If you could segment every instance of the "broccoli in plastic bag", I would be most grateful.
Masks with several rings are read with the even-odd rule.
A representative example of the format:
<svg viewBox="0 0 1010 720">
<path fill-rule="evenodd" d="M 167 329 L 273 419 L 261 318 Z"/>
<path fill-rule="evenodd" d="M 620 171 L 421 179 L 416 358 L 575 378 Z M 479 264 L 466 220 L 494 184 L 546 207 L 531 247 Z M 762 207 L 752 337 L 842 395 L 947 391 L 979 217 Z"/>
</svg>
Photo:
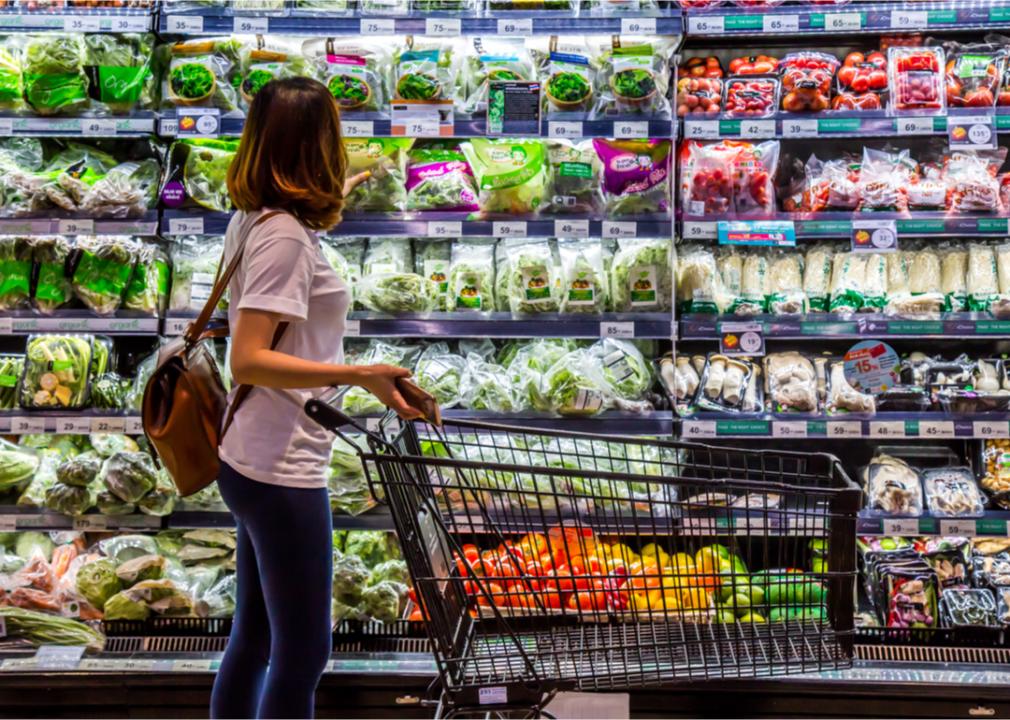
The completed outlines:
<svg viewBox="0 0 1010 720">
<path fill-rule="evenodd" d="M 548 180 L 544 144 L 539 140 L 531 139 L 489 138 L 473 138 L 460 146 L 476 180 L 479 191 L 478 203 L 481 211 L 488 213 L 521 214 L 537 213 L 545 203 Z"/>
<path fill-rule="evenodd" d="M 348 176 L 368 171 L 370 176 L 354 188 L 345 200 L 345 209 L 350 212 L 382 212 L 404 210 L 407 199 L 407 163 L 408 153 L 414 140 L 401 138 L 344 138 L 344 145 L 348 160 Z"/>
<path fill-rule="evenodd" d="M 406 592 L 406 587 L 400 584 L 389 581 L 383 581 L 365 588 L 361 593 L 357 610 L 362 614 L 384 623 L 392 623 L 401 617 L 403 602 Z"/>
<path fill-rule="evenodd" d="M 437 342 L 427 346 L 421 354 L 417 363 L 414 380 L 420 387 L 433 395 L 442 409 L 452 408 L 460 403 L 461 381 L 466 364 L 463 358 L 450 352 L 447 343 Z"/>
<path fill-rule="evenodd" d="M 348 532 L 344 543 L 343 550 L 345 554 L 358 556 L 369 568 L 390 559 L 399 559 L 401 555 L 396 537 L 392 534 L 384 531 L 353 530 Z"/>
<path fill-rule="evenodd" d="M 30 239 L 22 236 L 0 236 L 0 309 L 7 310 L 25 307 L 29 304 L 30 286 L 32 271 L 32 248 Z"/>
<path fill-rule="evenodd" d="M 672 301 L 671 242 L 667 239 L 619 238 L 617 252 L 613 260 L 611 270 L 611 286 L 613 309 L 617 312 L 646 311 L 664 311 L 669 309 Z"/>
<path fill-rule="evenodd" d="M 509 380 L 505 368 L 497 364 L 488 362 L 478 355 L 472 353 L 466 357 L 466 367 L 460 385 L 463 406 L 472 410 L 481 410 L 502 413 L 512 412 L 521 409 L 520 399 Z"/>
<path fill-rule="evenodd" d="M 72 276 L 72 286 L 77 297 L 89 308 L 100 315 L 110 315 L 119 309 L 123 295 L 130 282 L 140 245 L 134 239 L 117 236 L 79 236 L 77 240 L 78 260 Z"/>
<path fill-rule="evenodd" d="M 100 475 L 100 478 L 108 490 L 125 502 L 137 502 L 156 486 L 157 474 L 152 459 L 147 453 L 122 451 L 115 453 L 104 461 Z"/>
<path fill-rule="evenodd" d="M 559 284 L 558 269 L 549 243 L 545 240 L 525 240 L 506 244 L 508 282 L 506 287 L 510 310 L 515 313 L 557 312 L 560 308 L 558 293 Z"/>
<path fill-rule="evenodd" d="M 449 275 L 447 300 L 450 310 L 476 310 L 489 311 L 494 309 L 494 244 L 475 242 L 458 242 L 454 244 Z"/>
<path fill-rule="evenodd" d="M 357 603 L 366 584 L 369 576 L 369 570 L 361 558 L 352 554 L 345 554 L 334 559 L 333 566 L 334 575 L 333 582 L 333 595 L 336 600 L 344 604 L 353 606 Z"/>
<path fill-rule="evenodd" d="M 598 239 L 580 239 L 578 240 L 558 240 L 558 249 L 561 260 L 561 312 L 603 313 L 608 307 L 609 303 L 608 281 L 603 267 L 602 246 Z"/>
</svg>

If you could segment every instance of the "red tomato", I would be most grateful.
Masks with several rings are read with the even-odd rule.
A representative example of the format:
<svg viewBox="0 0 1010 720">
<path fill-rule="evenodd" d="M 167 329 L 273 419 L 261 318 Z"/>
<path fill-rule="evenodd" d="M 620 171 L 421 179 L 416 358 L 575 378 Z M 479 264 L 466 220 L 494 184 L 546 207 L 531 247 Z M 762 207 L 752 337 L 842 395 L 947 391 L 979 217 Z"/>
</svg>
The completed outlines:
<svg viewBox="0 0 1010 720">
<path fill-rule="evenodd" d="M 471 563 L 480 557 L 479 549 L 474 544 L 466 544 L 462 546 L 463 556 Z"/>
<path fill-rule="evenodd" d="M 574 594 L 569 598 L 567 606 L 571 609 L 586 612 L 601 612 L 607 610 L 607 602 L 606 593 L 595 591 L 593 592 L 581 592 Z"/>
<path fill-rule="evenodd" d="M 492 582 L 487 584 L 485 589 L 491 596 L 495 604 L 499 604 L 499 600 L 503 595 L 503 589 L 499 584 Z M 478 605 L 489 606 L 492 604 L 484 593 L 480 593 L 477 597 L 477 601 Z"/>
<path fill-rule="evenodd" d="M 543 586 L 549 591 L 560 592 L 564 593 L 571 592 L 575 589 L 575 582 L 572 580 L 571 573 L 566 566 L 560 566 L 547 575 L 547 579 L 543 582 Z"/>
</svg>

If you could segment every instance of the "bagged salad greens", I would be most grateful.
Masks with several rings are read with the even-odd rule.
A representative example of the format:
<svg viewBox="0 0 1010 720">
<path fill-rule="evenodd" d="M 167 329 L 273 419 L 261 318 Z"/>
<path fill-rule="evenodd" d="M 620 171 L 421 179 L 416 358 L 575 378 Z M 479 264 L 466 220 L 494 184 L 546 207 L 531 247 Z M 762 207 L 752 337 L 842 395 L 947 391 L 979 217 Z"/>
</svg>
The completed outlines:
<svg viewBox="0 0 1010 720">
<path fill-rule="evenodd" d="M 550 401 L 545 392 L 544 375 L 564 356 L 575 349 L 574 341 L 566 339 L 537 339 L 514 347 L 514 354 L 503 353 L 498 359 L 499 363 L 507 367 L 509 382 L 526 404 L 536 410 L 547 412 L 552 409 Z"/>
<path fill-rule="evenodd" d="M 423 350 L 418 360 L 414 376 L 414 380 L 421 388 L 434 395 L 441 408 L 446 409 L 454 407 L 461 403 L 461 382 L 466 366 L 466 361 L 461 357 L 451 352 L 446 342 L 437 342 L 429 345 Z"/>
<path fill-rule="evenodd" d="M 415 242 L 415 272 L 435 284 L 436 300 L 433 309 L 442 311 L 446 310 L 446 300 L 451 257 L 452 242 L 448 240 L 422 240 Z"/>
<path fill-rule="evenodd" d="M 377 237 L 370 241 L 363 260 L 362 271 L 364 276 L 376 274 L 401 273 L 409 273 L 413 265 L 410 242 L 404 238 L 384 237 Z"/>
<path fill-rule="evenodd" d="M 229 37 L 196 38 L 161 46 L 159 50 L 163 72 L 161 97 L 163 106 L 212 107 L 227 113 L 238 109 L 238 94 L 235 89 L 241 84 L 240 62 L 241 40 Z"/>
<path fill-rule="evenodd" d="M 470 114 L 486 111 L 489 83 L 497 81 L 530 81 L 535 79 L 532 61 L 522 38 L 502 37 L 490 37 L 476 37 L 472 38 L 473 48 L 465 57 L 461 81 L 458 87 L 457 104 L 463 113 Z"/>
<path fill-rule="evenodd" d="M 194 138 L 175 141 L 170 148 L 168 169 L 160 197 L 165 207 L 175 209 L 193 208 L 223 212 L 231 212 L 232 206 L 226 183 L 228 169 L 238 147 L 238 141 L 217 139 Z"/>
<path fill-rule="evenodd" d="M 88 33 L 83 35 L 86 48 L 86 70 L 90 79 L 89 90 L 91 98 L 113 114 L 126 114 L 137 108 L 153 107 L 154 77 L 151 65 L 155 37 L 150 34 L 126 34 Z"/>
<path fill-rule="evenodd" d="M 77 261 L 71 280 L 75 295 L 91 310 L 101 315 L 112 315 L 119 308 L 125 291 L 130 282 L 140 247 L 138 240 L 123 236 L 79 236 L 76 243 Z"/>
<path fill-rule="evenodd" d="M 355 516 L 367 511 L 377 504 L 369 489 L 365 472 L 359 453 L 366 446 L 362 436 L 350 436 L 349 441 L 339 437 L 335 438 L 331 450 L 331 454 L 327 477 L 331 510 Z"/>
<path fill-rule="evenodd" d="M 0 410 L 10 410 L 16 408 L 18 403 L 17 390 L 24 367 L 24 354 L 0 354 Z"/>
<path fill-rule="evenodd" d="M 607 278 L 603 265 L 602 246 L 599 239 L 558 240 L 558 249 L 561 261 L 561 312 L 572 312 L 602 313 L 609 307 L 609 294 Z"/>
<path fill-rule="evenodd" d="M 321 238 L 320 243 L 320 249 L 324 258 L 338 277 L 342 279 L 350 287 L 352 280 L 351 269 L 346 259 L 335 242 L 328 238 Z"/>
<path fill-rule="evenodd" d="M 664 311 L 670 309 L 673 291 L 671 244 L 668 239 L 618 238 L 618 248 L 612 262 L 611 274 L 612 309 L 617 312 L 646 311 Z"/>
<path fill-rule="evenodd" d="M 566 354 L 544 373 L 541 383 L 541 390 L 551 411 L 564 415 L 595 415 L 610 407 L 613 395 L 608 382 L 604 377 L 598 360 L 588 349 L 576 349 Z"/>
<path fill-rule="evenodd" d="M 84 34 L 54 34 L 29 35 L 25 41 L 23 70 L 24 96 L 27 103 L 38 114 L 48 116 L 62 114 L 73 114 L 85 110 L 89 103 L 88 89 L 89 83 L 84 70 L 87 51 L 84 40 Z"/>
<path fill-rule="evenodd" d="M 394 272 L 382 272 L 363 276 L 356 286 L 355 298 L 366 308 L 373 311 L 389 313 L 422 312 L 433 310 L 438 302 L 437 285 L 426 277 L 414 273 Z"/>
<path fill-rule="evenodd" d="M 24 104 L 23 63 L 23 38 L 16 35 L 0 36 L 0 109 L 7 111 L 18 111 L 22 109 Z"/>
<path fill-rule="evenodd" d="M 32 257 L 37 274 L 33 298 L 33 306 L 42 313 L 49 314 L 68 303 L 72 296 L 72 286 L 66 270 L 66 263 L 71 251 L 72 245 L 70 239 L 61 235 L 51 235 L 47 236 L 36 236 L 31 239 Z"/>
<path fill-rule="evenodd" d="M 655 11 L 660 8 L 657 0 L 589 0 L 584 4 L 591 16 L 619 16 L 629 14 L 635 14 Z"/>
<path fill-rule="evenodd" d="M 553 214 L 564 214 L 568 213 L 589 214 L 599 213 L 602 208 L 603 200 L 600 184 L 601 163 L 589 140 L 576 143 L 566 140 L 551 140 L 546 143 L 549 168 L 549 189 L 547 201 L 547 211 Z"/>
<path fill-rule="evenodd" d="M 382 341 L 372 341 L 366 351 L 354 359 L 354 364 L 362 365 L 385 364 L 395 365 L 409 369 L 413 367 L 415 355 L 417 348 L 412 346 L 396 345 Z M 356 416 L 374 413 L 381 413 L 385 411 L 385 406 L 372 394 L 360 387 L 354 386 L 349 389 L 344 396 L 342 408 L 348 415 Z"/>
<path fill-rule="evenodd" d="M 313 77 L 313 69 L 302 53 L 302 46 L 293 39 L 268 36 L 257 36 L 256 47 L 242 46 L 240 53 L 240 66 L 241 80 L 239 84 L 239 93 L 243 106 L 247 109 L 258 91 L 271 80 L 305 76 Z"/>
<path fill-rule="evenodd" d="M 0 237 L 0 309 L 7 310 L 26 307 L 29 303 L 32 268 L 32 250 L 30 237 L 5 235 Z"/>
<path fill-rule="evenodd" d="M 388 42 L 381 39 L 357 38 L 327 38 L 306 41 L 303 47 L 303 53 L 309 60 L 318 79 L 325 84 L 336 99 L 342 112 L 366 111 L 377 112 L 388 110 L 389 94 L 386 82 L 392 59 L 387 48 Z"/>
<path fill-rule="evenodd" d="M 39 450 L 37 469 L 33 474 L 25 476 L 22 490 L 16 504 L 25 507 L 43 507 L 46 492 L 56 481 L 55 470 L 62 459 L 58 450 Z M 15 487 L 11 485 L 7 489 Z"/>
<path fill-rule="evenodd" d="M 515 390 L 509 382 L 505 368 L 497 364 L 487 361 L 479 355 L 472 353 L 466 356 L 465 369 L 460 384 L 460 392 L 463 406 L 469 409 L 506 413 L 521 409 L 521 402 Z"/>
<path fill-rule="evenodd" d="M 652 374 L 650 366 L 636 346 L 628 341 L 610 338 L 606 338 L 594 344 L 589 350 L 599 359 L 603 377 L 616 395 L 626 400 L 639 400 L 652 384 Z"/>
<path fill-rule="evenodd" d="M 478 210 L 476 182 L 467 159 L 455 141 L 436 140 L 416 144 L 409 150 L 405 188 L 407 193 L 406 210 L 462 210 L 473 211 Z"/>
<path fill-rule="evenodd" d="M 499 241 L 495 246 L 494 260 L 495 264 L 495 311 L 507 312 L 511 310 L 509 288 L 511 280 L 511 261 L 508 255 L 508 243 Z"/>
<path fill-rule="evenodd" d="M 370 176 L 354 188 L 346 199 L 345 209 L 350 212 L 377 212 L 403 210 L 407 201 L 407 166 L 408 152 L 415 141 L 403 138 L 345 138 L 343 142 L 348 158 L 348 177 L 368 170 Z"/>
<path fill-rule="evenodd" d="M 600 71 L 597 80 L 597 99 L 595 109 L 598 113 L 609 114 L 645 113 L 651 115 L 670 115 L 670 106 L 667 97 L 670 73 L 670 62 L 676 46 L 667 38 L 659 37 L 615 37 L 599 50 Z"/>
<path fill-rule="evenodd" d="M 169 303 L 169 311 L 199 311 L 210 296 L 213 287 L 215 275 L 223 253 L 223 238 L 185 237 L 177 238 L 171 248 L 172 270 L 171 293 Z M 227 310 L 227 301 L 224 297 L 219 304 L 218 310 Z"/>
<path fill-rule="evenodd" d="M 510 311 L 516 313 L 558 312 L 560 306 L 558 269 L 549 242 L 545 239 L 539 240 L 525 240 L 505 244 L 508 261 L 507 273 L 508 281 L 506 288 Z"/>
<path fill-rule="evenodd" d="M 671 143 L 667 140 L 619 140 L 593 139 L 593 145 L 603 164 L 603 186 L 606 209 L 610 215 L 626 215 L 660 213 L 667 213 L 670 208 L 670 191 Z"/>
<path fill-rule="evenodd" d="M 75 334 L 71 335 L 33 335 L 28 338 L 24 376 L 21 383 L 21 407 L 26 408 L 80 408 L 86 404 L 88 397 L 88 383 L 93 355 L 93 339 L 92 335 Z"/>
<path fill-rule="evenodd" d="M 494 244 L 476 241 L 460 242 L 453 244 L 449 276 L 447 301 L 449 310 L 468 310 L 489 311 L 494 309 Z"/>
<path fill-rule="evenodd" d="M 545 114 L 549 117 L 568 112 L 584 112 L 590 109 L 594 96 L 598 65 L 590 55 L 588 38 L 570 35 L 560 38 L 553 36 L 543 36 L 534 40 L 532 50 L 539 78 L 543 85 L 543 97 Z"/>
<path fill-rule="evenodd" d="M 393 99 L 398 102 L 403 100 L 429 102 L 451 99 L 458 72 L 458 63 L 454 61 L 452 43 L 435 40 L 417 39 L 413 36 L 407 36 L 405 46 L 396 48 L 393 58 Z"/>
<path fill-rule="evenodd" d="M 153 244 L 142 244 L 138 251 L 136 264 L 129 284 L 125 289 L 122 306 L 126 309 L 156 316 L 163 312 L 167 305 L 171 275 L 171 270 L 168 257 L 162 248 Z"/>
<path fill-rule="evenodd" d="M 481 210 L 488 213 L 529 214 L 538 212 L 546 199 L 548 178 L 544 144 L 539 139 L 473 138 L 462 144 L 462 151 L 476 180 L 479 191 L 478 203 Z"/>
</svg>

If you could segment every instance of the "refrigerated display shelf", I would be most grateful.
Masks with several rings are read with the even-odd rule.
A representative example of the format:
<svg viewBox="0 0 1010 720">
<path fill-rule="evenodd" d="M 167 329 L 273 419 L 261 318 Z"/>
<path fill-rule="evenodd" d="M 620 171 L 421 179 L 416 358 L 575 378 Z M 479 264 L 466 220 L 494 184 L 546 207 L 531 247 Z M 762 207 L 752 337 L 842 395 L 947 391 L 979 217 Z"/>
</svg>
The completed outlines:
<svg viewBox="0 0 1010 720">
<path fill-rule="evenodd" d="M 327 233 L 332 236 L 401 236 L 443 238 L 466 237 L 669 237 L 673 231 L 673 222 L 667 215 L 628 216 L 609 219 L 584 216 L 560 216 L 527 218 L 510 216 L 493 219 L 474 219 L 474 214 L 463 212 L 406 212 L 401 213 L 345 215 L 335 232 Z M 199 213 L 182 210 L 165 210 L 162 215 L 161 228 L 163 235 L 224 235 L 232 213 L 216 212 Z"/>
<path fill-rule="evenodd" d="M 696 216 L 684 215 L 680 223 L 680 237 L 685 240 L 707 240 L 718 238 L 720 224 L 728 223 L 778 221 L 792 224 L 797 240 L 851 238 L 853 220 L 895 220 L 898 236 L 905 236 L 993 236 L 1004 237 L 1009 234 L 1008 217 L 992 215 L 968 216 L 949 216 L 941 211 L 918 211 L 911 213 L 879 212 L 856 213 L 850 212 L 823 212 L 812 214 L 782 212 L 760 217 L 714 216 Z"/>
<path fill-rule="evenodd" d="M 0 32 L 15 32 L 58 31 L 78 33 L 131 33 L 150 32 L 154 25 L 154 17 L 153 8 L 97 8 L 77 11 L 63 7 L 64 3 L 53 3 L 53 12 L 27 12 L 22 8 L 11 7 L 0 10 Z"/>
<path fill-rule="evenodd" d="M 938 338 L 958 339 L 981 338 L 1010 335 L 1010 320 L 995 319 L 989 313 L 945 313 L 935 318 L 902 317 L 873 314 L 842 315 L 821 313 L 813 313 L 805 315 L 790 316 L 776 315 L 737 316 L 693 314 L 682 316 L 677 337 L 682 340 L 719 340 L 721 323 L 757 323 L 761 325 L 763 335 L 767 338 L 795 340 L 811 340 L 877 337 Z"/>
<path fill-rule="evenodd" d="M 74 411 L 28 411 L 16 409 L 14 410 L 0 411 L 0 434 L 20 435 L 25 434 L 57 433 L 64 434 L 87 434 L 95 432 L 110 432 L 137 435 L 143 432 L 142 424 L 140 415 L 130 412 L 115 412 L 107 410 L 85 409 Z"/>
<path fill-rule="evenodd" d="M 149 111 L 138 111 L 129 116 L 61 117 L 47 117 L 5 114 L 0 115 L 0 137 L 29 137 L 136 138 L 148 137 L 155 131 L 156 117 L 154 113 Z M 0 24 L 0 32 L 6 31 Z"/>
<path fill-rule="evenodd" d="M 174 529 L 223 528 L 235 528 L 234 517 L 226 510 L 178 510 L 164 518 L 164 527 Z M 355 530 L 375 530 L 394 531 L 395 527 L 389 510 L 383 506 L 357 516 L 334 513 L 332 519 L 334 529 Z"/>
<path fill-rule="evenodd" d="M 516 426 L 527 429 L 561 430 L 590 433 L 631 436 L 670 436 L 673 432 L 674 421 L 672 411 L 655 411 L 647 413 L 638 413 L 622 411 L 607 411 L 595 416 L 587 417 L 568 416 L 564 417 L 551 416 L 531 411 L 505 414 L 483 411 L 450 409 L 442 412 L 442 418 L 478 421 L 497 425 Z M 365 419 L 374 426 L 378 421 L 378 417 Z"/>
<path fill-rule="evenodd" d="M 0 335 L 23 335 L 38 332 L 91 332 L 117 336 L 158 336 L 161 323 L 158 317 L 132 314 L 128 311 L 120 311 L 112 316 L 99 316 L 86 310 L 59 310 L 51 315 L 42 315 L 29 310 L 0 312 Z"/>
<path fill-rule="evenodd" d="M 686 439 L 731 438 L 754 438 L 769 437 L 783 439 L 824 438 L 838 440 L 868 438 L 882 440 L 908 439 L 937 440 L 954 438 L 969 439 L 1010 438 L 1010 412 L 953 415 L 940 412 L 882 412 L 870 417 L 849 415 L 809 418 L 764 416 L 754 417 L 728 417 L 724 414 L 702 412 L 679 421 L 681 428 L 680 436 Z"/>
<path fill-rule="evenodd" d="M 987 510 L 981 517 L 937 517 L 927 513 L 918 517 L 887 517 L 865 510 L 857 517 L 857 534 L 871 536 L 963 536 L 967 537 L 986 536 L 1009 537 L 1010 511 L 998 510 Z"/>
<path fill-rule="evenodd" d="M 0 218 L 0 235 L 46 235 L 50 234 L 73 235 L 82 235 L 99 234 L 153 236 L 158 233 L 159 215 L 157 210 L 153 209 L 147 211 L 143 216 L 136 218 L 119 219 L 113 218 L 99 218 L 76 216 L 54 212 L 48 216 Z"/>
</svg>

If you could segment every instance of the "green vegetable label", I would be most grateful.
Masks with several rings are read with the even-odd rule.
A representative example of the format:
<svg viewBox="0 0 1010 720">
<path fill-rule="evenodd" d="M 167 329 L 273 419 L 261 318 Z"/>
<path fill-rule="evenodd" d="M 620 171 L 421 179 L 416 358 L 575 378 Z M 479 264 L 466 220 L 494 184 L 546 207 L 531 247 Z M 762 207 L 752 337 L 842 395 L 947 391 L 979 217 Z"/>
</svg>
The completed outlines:
<svg viewBox="0 0 1010 720">
<path fill-rule="evenodd" d="M 98 79 L 100 98 L 103 102 L 118 104 L 129 104 L 137 102 L 141 98 L 146 80 L 151 75 L 149 67 L 99 66 L 98 71 Z"/>
<path fill-rule="evenodd" d="M 87 97 L 82 76 L 76 73 L 38 74 L 25 73 L 25 80 L 26 85 L 25 92 L 26 98 L 33 107 L 56 109 L 83 102 Z"/>
<path fill-rule="evenodd" d="M 456 299 L 456 307 L 459 309 L 474 309 L 478 310 L 482 309 L 481 281 L 481 276 L 477 274 L 466 274 L 460 276 L 458 281 L 459 285 L 459 290 Z"/>
<path fill-rule="evenodd" d="M 40 263 L 39 268 L 39 273 L 35 296 L 38 302 L 47 304 L 52 307 L 56 307 L 65 303 L 69 300 L 68 286 L 65 280 L 63 263 L 56 264 L 50 263 Z"/>
<path fill-rule="evenodd" d="M 990 65 L 993 61 L 993 57 L 986 55 L 962 55 L 957 62 L 957 76 L 961 78 L 977 78 L 986 76 Z"/>
<path fill-rule="evenodd" d="M 22 95 L 21 78 L 20 74 L 6 71 L 0 72 L 0 102 L 5 103 L 12 103 L 20 100 Z"/>
<path fill-rule="evenodd" d="M 0 375 L 0 387 L 15 387 L 18 381 L 18 377 L 11 375 Z"/>
<path fill-rule="evenodd" d="M 584 305 L 593 304 L 595 297 L 595 287 L 589 272 L 580 272 L 574 280 L 572 281 L 568 290 L 568 303 L 572 305 Z"/>
<path fill-rule="evenodd" d="M 558 174 L 563 177 L 591 178 L 593 174 L 592 166 L 588 163 L 562 161 L 558 167 Z"/>
<path fill-rule="evenodd" d="M 655 266 L 633 266 L 630 271 L 628 279 L 629 285 L 629 292 L 632 307 L 655 305 L 657 300 L 657 283 Z"/>
<path fill-rule="evenodd" d="M 54 372 L 59 372 L 69 370 L 74 367 L 74 362 L 71 360 L 55 360 L 51 362 L 51 370 Z"/>
<path fill-rule="evenodd" d="M 527 301 L 550 300 L 550 283 L 547 268 L 540 266 L 541 267 L 524 268 L 522 272 L 523 291 Z"/>
<path fill-rule="evenodd" d="M 602 395 L 598 391 L 588 389 L 580 388 L 577 393 L 572 404 L 572 409 L 579 411 L 592 412 L 596 412 L 602 407 L 603 401 Z"/>
<path fill-rule="evenodd" d="M 171 271 L 169 265 L 163 260 L 155 260 L 155 267 L 157 275 L 157 290 L 160 297 L 167 296 L 169 292 L 169 288 Z"/>
<path fill-rule="evenodd" d="M 439 259 L 429 259 L 424 262 L 424 272 L 426 277 L 437 285 L 439 295 L 443 296 L 447 294 L 448 286 L 448 265 L 447 261 Z"/>
<path fill-rule="evenodd" d="M 626 354 L 620 349 L 609 354 L 603 358 L 603 363 L 610 373 L 614 383 L 621 383 L 635 376 L 635 371 L 628 360 Z"/>
</svg>

